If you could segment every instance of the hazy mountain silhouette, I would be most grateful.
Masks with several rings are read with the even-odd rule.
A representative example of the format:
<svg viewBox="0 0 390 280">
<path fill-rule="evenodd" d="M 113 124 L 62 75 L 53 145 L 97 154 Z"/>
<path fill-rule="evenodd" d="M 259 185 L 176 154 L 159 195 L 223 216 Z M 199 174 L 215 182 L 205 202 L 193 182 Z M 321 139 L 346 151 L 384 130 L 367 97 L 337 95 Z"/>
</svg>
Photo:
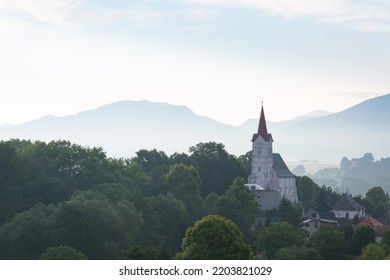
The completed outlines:
<svg viewBox="0 0 390 280">
<path fill-rule="evenodd" d="M 189 147 L 200 142 L 211 141 L 224 143 L 228 152 L 237 155 L 243 154 L 251 149 L 251 136 L 257 130 L 258 120 L 249 120 L 240 126 L 236 127 L 218 122 L 210 118 L 194 114 L 191 110 L 184 106 L 176 106 L 165 103 L 155 103 L 147 101 L 125 101 L 111 104 L 70 116 L 62 117 L 48 116 L 19 125 L 0 127 L 0 139 L 5 140 L 12 138 L 16 138 L 49 141 L 63 139 L 79 144 L 91 146 L 102 146 L 109 156 L 122 157 L 131 157 L 140 149 L 154 149 L 162 150 L 169 154 L 176 152 L 188 152 Z M 286 160 L 340 160 L 343 156 L 352 157 L 359 157 L 369 151 L 377 158 L 390 156 L 388 146 L 390 142 L 390 94 L 365 101 L 355 106 L 338 113 L 316 112 L 284 122 L 268 122 L 268 131 L 273 134 L 275 152 L 281 153 Z M 273 108 L 265 108 L 266 115 Z"/>
<path fill-rule="evenodd" d="M 303 159 L 301 158 L 330 160 L 339 159 L 344 156 L 353 157 L 359 157 L 368 152 L 373 153 L 377 158 L 384 157 L 388 157 L 390 153 L 388 146 L 390 142 L 390 94 L 373 98 L 340 112 L 295 123 L 283 129 L 274 132 L 275 148 L 280 147 L 287 158 Z"/>
<path fill-rule="evenodd" d="M 0 128 L 0 138 L 4 140 L 12 138 L 17 138 L 48 141 L 62 139 L 88 146 L 102 146 L 109 156 L 122 157 L 131 157 L 137 151 L 141 149 L 151 149 L 156 148 L 170 154 L 174 152 L 188 152 L 188 148 L 200 142 L 213 141 L 224 143 L 229 152 L 237 154 L 250 150 L 250 136 L 243 131 L 232 126 L 218 122 L 210 118 L 196 115 L 191 110 L 184 106 L 176 106 L 165 103 L 155 103 L 147 101 L 124 101 L 103 106 L 93 110 L 85 111 L 75 115 L 63 117 L 48 116 L 19 125 Z"/>
</svg>

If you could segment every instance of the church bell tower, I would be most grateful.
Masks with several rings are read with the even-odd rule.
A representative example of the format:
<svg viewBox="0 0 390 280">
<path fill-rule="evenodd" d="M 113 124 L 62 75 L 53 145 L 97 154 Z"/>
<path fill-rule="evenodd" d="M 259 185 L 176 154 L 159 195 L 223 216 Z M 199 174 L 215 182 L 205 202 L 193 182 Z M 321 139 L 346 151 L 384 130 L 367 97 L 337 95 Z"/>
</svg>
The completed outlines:
<svg viewBox="0 0 390 280">
<path fill-rule="evenodd" d="M 256 184 L 265 189 L 272 189 L 272 174 L 271 170 L 273 166 L 273 158 L 272 141 L 273 143 L 272 135 L 268 133 L 266 123 L 263 105 L 262 103 L 260 118 L 257 133 L 253 134 L 252 141 L 252 167 L 250 176 L 248 178 L 248 184 Z"/>
</svg>

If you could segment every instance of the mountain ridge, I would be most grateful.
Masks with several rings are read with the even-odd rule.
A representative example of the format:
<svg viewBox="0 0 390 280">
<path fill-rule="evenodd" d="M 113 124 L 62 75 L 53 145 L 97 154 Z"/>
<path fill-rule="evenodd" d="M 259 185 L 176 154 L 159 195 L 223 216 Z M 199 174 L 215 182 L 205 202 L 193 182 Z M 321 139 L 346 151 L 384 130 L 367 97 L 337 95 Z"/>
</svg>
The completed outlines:
<svg viewBox="0 0 390 280">
<path fill-rule="evenodd" d="M 50 115 L 18 125 L 0 126 L 0 139 L 5 140 L 12 138 L 16 138 L 47 141 L 62 139 L 88 146 L 98 146 L 103 148 L 109 156 L 120 157 L 132 157 L 139 149 L 155 149 L 162 150 L 167 153 L 182 152 L 188 152 L 188 148 L 200 142 L 213 141 L 223 143 L 229 152 L 238 156 L 244 154 L 251 149 L 250 139 L 257 128 L 258 120 L 249 120 L 238 126 L 231 125 L 219 122 L 209 117 L 197 115 L 188 107 L 181 105 L 174 105 L 164 102 L 152 102 L 145 100 L 138 101 L 126 100 L 100 106 L 94 109 L 83 111 L 76 114 L 62 117 Z M 366 100 L 356 105 L 336 113 L 323 112 L 318 116 L 309 113 L 291 120 L 280 122 L 273 122 L 267 121 L 268 131 L 273 135 L 274 143 L 274 151 L 280 153 L 287 160 L 340 160 L 343 156 L 354 157 L 370 152 L 379 157 L 388 157 L 387 145 L 390 141 L 390 134 L 387 128 L 390 121 L 390 94 Z"/>
</svg>

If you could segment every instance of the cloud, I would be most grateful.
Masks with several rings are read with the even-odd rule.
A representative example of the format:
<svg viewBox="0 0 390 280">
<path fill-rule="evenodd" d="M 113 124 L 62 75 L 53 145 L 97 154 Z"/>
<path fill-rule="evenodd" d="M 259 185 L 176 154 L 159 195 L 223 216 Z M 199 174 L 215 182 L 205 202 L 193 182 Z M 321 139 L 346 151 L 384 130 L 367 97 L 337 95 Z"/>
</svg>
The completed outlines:
<svg viewBox="0 0 390 280">
<path fill-rule="evenodd" d="M 60 24 L 65 22 L 71 11 L 75 7 L 80 3 L 76 0 L 0 0 L 0 11 L 5 11 L 11 13 L 21 13 L 26 14 L 34 19 L 45 23 L 49 23 Z"/>
<path fill-rule="evenodd" d="M 390 31 L 390 23 L 388 24 L 379 23 L 375 22 L 363 22 L 358 25 L 358 27 L 359 29 L 365 31 Z"/>
<path fill-rule="evenodd" d="M 119 22 L 126 22 L 136 24 L 139 26 L 147 26 L 152 25 L 166 17 L 166 13 L 162 11 L 155 10 L 144 8 L 128 8 L 124 9 L 112 8 L 99 7 L 90 10 L 84 13 L 80 18 L 80 20 L 86 23 L 96 23 Z"/>
<path fill-rule="evenodd" d="M 376 1 L 338 0 L 329 0 L 325 1 L 321 0 L 271 0 L 273 1 L 265 0 L 176 0 L 183 3 L 191 4 L 210 5 L 226 7 L 253 7 L 273 15 L 287 18 L 302 17 L 311 17 L 319 21 L 332 24 L 353 23 L 356 28 L 363 30 L 387 30 L 387 24 L 390 24 L 390 1 L 384 0 Z M 360 25 L 362 21 L 366 22 L 362 29 Z M 363 28 L 370 23 L 372 28 Z"/>
</svg>

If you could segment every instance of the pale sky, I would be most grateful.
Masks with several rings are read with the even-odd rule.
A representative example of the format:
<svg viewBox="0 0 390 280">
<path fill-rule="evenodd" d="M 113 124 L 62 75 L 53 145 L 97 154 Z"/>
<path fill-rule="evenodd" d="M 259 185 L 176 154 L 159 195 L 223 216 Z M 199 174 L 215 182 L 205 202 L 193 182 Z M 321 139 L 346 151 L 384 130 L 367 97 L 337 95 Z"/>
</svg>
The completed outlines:
<svg viewBox="0 0 390 280">
<path fill-rule="evenodd" d="M 134 0 L 130 1 L 80 0 L 0 0 L 0 124 L 16 124 L 51 114 L 61 116 L 71 114 L 121 100 L 148 100 L 188 106 L 197 114 L 211 117 L 221 122 L 237 125 L 249 118 L 258 118 L 262 99 L 265 101 L 267 120 L 284 120 L 319 109 L 337 112 L 369 98 L 390 93 L 390 0 L 384 0 L 185 0 Z"/>
</svg>

